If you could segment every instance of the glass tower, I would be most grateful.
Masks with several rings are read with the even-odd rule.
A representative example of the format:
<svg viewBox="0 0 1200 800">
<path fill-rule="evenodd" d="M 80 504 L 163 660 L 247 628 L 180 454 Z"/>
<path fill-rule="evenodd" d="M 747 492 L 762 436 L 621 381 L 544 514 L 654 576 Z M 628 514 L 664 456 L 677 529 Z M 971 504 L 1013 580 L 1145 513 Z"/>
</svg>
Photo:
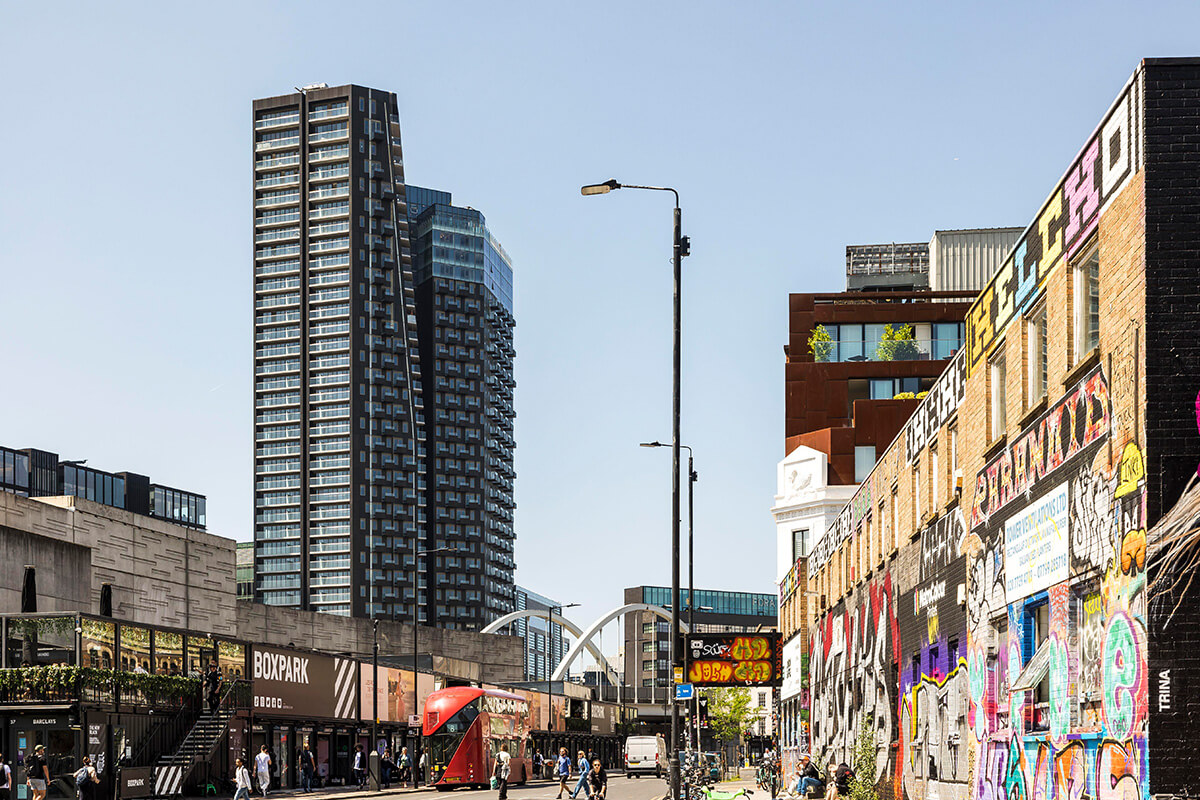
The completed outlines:
<svg viewBox="0 0 1200 800">
<path fill-rule="evenodd" d="M 345 615 L 411 619 L 424 601 L 415 590 L 413 562 L 424 526 L 424 430 L 414 288 L 397 101 L 394 94 L 355 85 L 328 87 L 323 84 L 253 103 L 254 236 L 255 598 L 264 603 Z"/>
<path fill-rule="evenodd" d="M 478 210 L 454 206 L 449 193 L 409 186 L 406 193 L 412 241 L 421 359 L 425 366 L 429 480 L 425 495 L 428 517 L 424 533 L 431 547 L 450 547 L 454 553 L 432 555 L 426 568 L 435 589 L 427 595 L 427 619 L 440 627 L 476 630 L 516 607 L 513 515 L 514 379 L 512 268 L 508 255 L 486 226 L 485 218 Z"/>
</svg>

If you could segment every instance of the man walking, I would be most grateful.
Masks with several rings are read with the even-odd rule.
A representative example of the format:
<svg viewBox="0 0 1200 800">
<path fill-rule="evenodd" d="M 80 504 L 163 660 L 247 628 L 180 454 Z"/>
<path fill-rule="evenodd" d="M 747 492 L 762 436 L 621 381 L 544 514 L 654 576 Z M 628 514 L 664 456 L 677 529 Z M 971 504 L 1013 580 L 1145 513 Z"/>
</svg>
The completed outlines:
<svg viewBox="0 0 1200 800">
<path fill-rule="evenodd" d="M 270 772 L 271 761 L 267 745 L 263 744 L 260 749 L 260 751 L 255 757 L 255 767 L 260 790 L 263 797 L 266 797 L 269 788 L 271 777 L 271 770 Z"/>
<path fill-rule="evenodd" d="M 354 755 L 352 767 L 353 776 L 356 784 L 360 789 L 365 788 L 366 778 L 366 759 L 362 743 L 356 744 L 356 751 Z"/>
<path fill-rule="evenodd" d="M 3 754 L 0 752 L 0 800 L 10 800 L 12 785 L 12 776 L 11 769 L 8 764 L 4 761 Z"/>
<path fill-rule="evenodd" d="M 220 696 L 219 690 L 220 684 L 220 675 L 216 661 L 212 660 L 209 664 L 209 670 L 205 677 L 205 685 L 207 692 L 208 707 L 210 713 L 214 712 L 219 704 Z"/>
<path fill-rule="evenodd" d="M 304 792 L 312 792 L 312 782 L 315 770 L 315 763 L 313 755 L 306 742 L 303 742 L 299 755 L 299 760 L 301 772 L 301 787 Z"/>
<path fill-rule="evenodd" d="M 36 744 L 33 754 L 25 758 L 25 766 L 28 785 L 31 791 L 33 800 L 45 800 L 50 780 L 47 761 L 44 753 L 45 747 L 41 744 Z"/>
<path fill-rule="evenodd" d="M 578 761 L 579 777 L 575 787 L 570 793 L 570 797 L 575 800 L 577 793 L 582 791 L 586 798 L 589 793 L 589 788 L 588 779 L 591 769 L 591 765 L 584 751 L 578 751 Z"/>
</svg>

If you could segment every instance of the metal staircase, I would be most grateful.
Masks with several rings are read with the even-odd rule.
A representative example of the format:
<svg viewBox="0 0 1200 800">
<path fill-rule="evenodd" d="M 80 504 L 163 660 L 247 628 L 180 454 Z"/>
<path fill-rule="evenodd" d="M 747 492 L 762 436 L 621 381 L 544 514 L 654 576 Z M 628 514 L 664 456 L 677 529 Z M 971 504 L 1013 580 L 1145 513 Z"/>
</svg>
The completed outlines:
<svg viewBox="0 0 1200 800">
<path fill-rule="evenodd" d="M 180 796 L 186 781 L 197 765 L 207 763 L 212 757 L 238 707 L 236 700 L 240 695 L 240 680 L 229 684 L 215 710 L 206 710 L 201 713 L 182 741 L 174 754 L 161 756 L 155 766 L 153 796 L 159 798 L 171 798 Z"/>
</svg>

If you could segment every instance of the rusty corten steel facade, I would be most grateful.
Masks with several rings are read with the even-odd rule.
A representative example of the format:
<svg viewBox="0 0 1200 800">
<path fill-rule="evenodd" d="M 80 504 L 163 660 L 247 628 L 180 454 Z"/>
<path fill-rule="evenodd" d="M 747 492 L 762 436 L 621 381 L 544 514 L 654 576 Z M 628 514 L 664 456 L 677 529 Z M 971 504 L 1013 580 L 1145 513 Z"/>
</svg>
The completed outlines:
<svg viewBox="0 0 1200 800">
<path fill-rule="evenodd" d="M 789 295 L 789 342 L 785 350 L 785 453 L 802 444 L 829 455 L 829 481 L 837 485 L 854 484 L 854 447 L 874 445 L 877 458 L 898 433 L 918 402 L 904 399 L 856 400 L 851 409 L 849 383 L 853 379 L 917 378 L 931 383 L 944 369 L 950 359 L 924 359 L 881 361 L 834 361 L 816 362 L 807 342 L 817 325 L 908 323 L 961 323 L 975 295 L 971 292 L 918 292 L 887 292 L 797 293 Z"/>
</svg>

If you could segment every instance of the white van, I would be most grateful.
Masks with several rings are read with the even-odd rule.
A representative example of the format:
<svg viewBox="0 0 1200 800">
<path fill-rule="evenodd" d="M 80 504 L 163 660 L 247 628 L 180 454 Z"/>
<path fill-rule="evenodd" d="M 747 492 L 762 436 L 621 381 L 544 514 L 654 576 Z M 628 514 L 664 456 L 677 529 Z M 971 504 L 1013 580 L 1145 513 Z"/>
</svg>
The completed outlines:
<svg viewBox="0 0 1200 800">
<path fill-rule="evenodd" d="M 626 739 L 624 759 L 627 779 L 633 775 L 652 774 L 656 777 L 661 778 L 668 766 L 667 747 L 663 735 L 652 736 L 630 736 Z"/>
</svg>

